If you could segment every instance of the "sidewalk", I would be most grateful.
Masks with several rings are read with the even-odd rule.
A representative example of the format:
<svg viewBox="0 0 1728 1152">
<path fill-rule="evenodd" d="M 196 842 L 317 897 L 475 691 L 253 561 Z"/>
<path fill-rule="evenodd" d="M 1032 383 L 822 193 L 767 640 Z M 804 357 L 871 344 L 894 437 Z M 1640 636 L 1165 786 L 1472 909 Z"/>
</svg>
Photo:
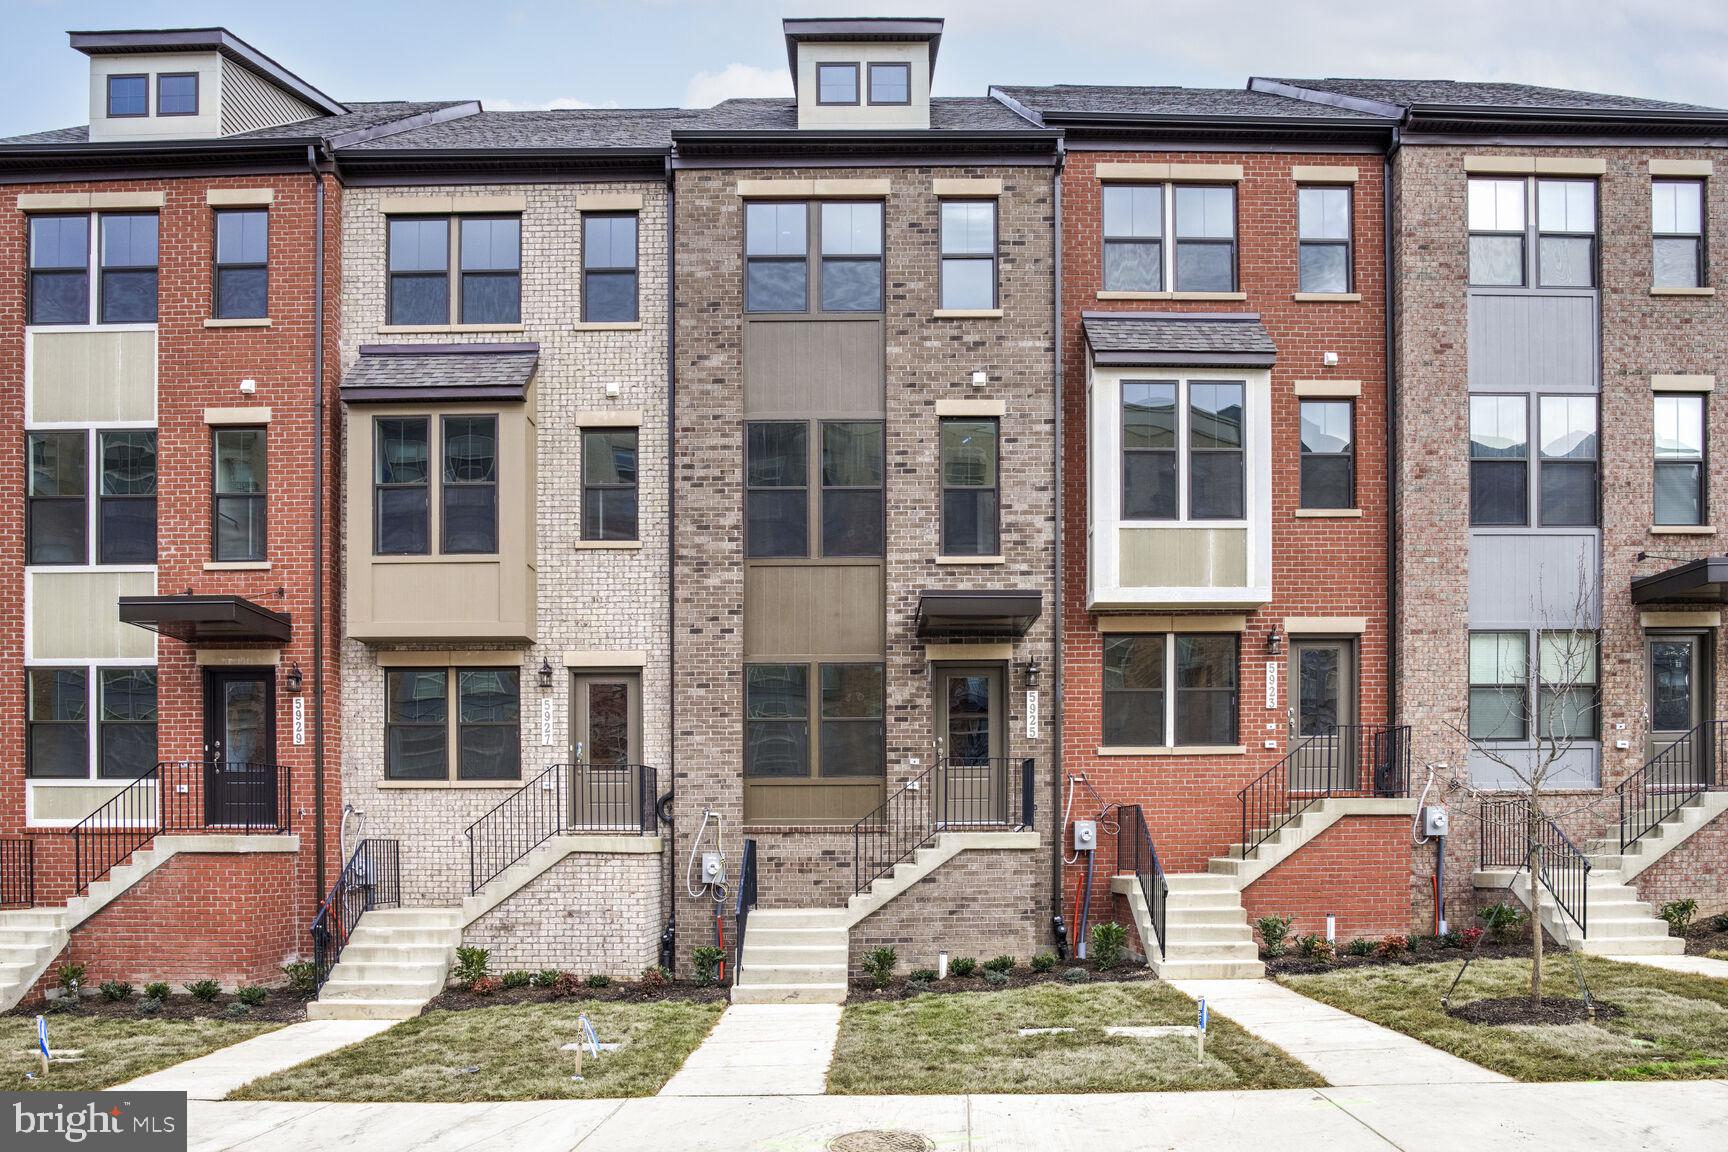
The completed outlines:
<svg viewBox="0 0 1728 1152">
<path fill-rule="evenodd" d="M 1728 962 L 1703 956 L 1689 955 L 1665 956 L 1609 956 L 1605 958 L 1622 962 L 1639 964 L 1671 971 L 1728 980 Z"/>
<path fill-rule="evenodd" d="M 1522 1149 L 1589 1148 L 1626 1152 L 1716 1147 L 1721 1139 L 1720 1117 L 1728 1108 L 1728 1081 L 1669 1083 L 1380 1085 L 1318 1090 L 1077 1096 L 1030 1096 L 674 1098 L 498 1104 L 383 1104 L 191 1103 L 191 1150 L 201 1152 L 242 1149 L 246 1152 L 515 1152 L 819 1152 L 833 1136 L 861 1129 L 895 1129 L 922 1133 L 944 1152 L 1094 1152 L 1109 1148 L 1210 1152 L 1262 1152 L 1269 1147 L 1336 1152 L 1448 1152 L 1460 1148 Z"/>
<path fill-rule="evenodd" d="M 253 1080 L 359 1042 L 392 1026 L 396 1021 L 361 1021 L 329 1020 L 293 1024 L 127 1082 L 115 1089 L 185 1091 L 191 1100 L 220 1100 L 233 1090 Z"/>
<path fill-rule="evenodd" d="M 659 1096 L 705 1096 L 822 1095 L 826 1090 L 826 1074 L 835 1049 L 842 1010 L 840 1005 L 736 1005 L 728 1006 L 708 1036 L 660 1091 Z"/>
<path fill-rule="evenodd" d="M 1509 1083 L 1508 1078 L 1441 1051 L 1415 1039 L 1304 996 L 1266 980 L 1174 981 L 1170 985 L 1196 1000 L 1204 996 L 1211 1011 L 1229 1019 L 1313 1069 L 1331 1085 L 1343 1087 L 1369 1085 L 1456 1085 Z"/>
</svg>

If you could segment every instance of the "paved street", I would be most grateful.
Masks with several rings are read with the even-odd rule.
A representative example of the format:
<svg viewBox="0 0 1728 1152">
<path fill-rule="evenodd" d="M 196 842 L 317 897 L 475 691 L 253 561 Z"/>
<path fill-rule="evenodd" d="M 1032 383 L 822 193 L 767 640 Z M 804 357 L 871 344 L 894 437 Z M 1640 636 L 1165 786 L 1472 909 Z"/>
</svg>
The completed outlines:
<svg viewBox="0 0 1728 1152">
<path fill-rule="evenodd" d="M 1502 1084 L 1371 1086 L 1294 1091 L 1072 1096 L 870 1097 L 659 1097 L 636 1100 L 505 1104 L 317 1104 L 192 1102 L 192 1150 L 323 1152 L 328 1149 L 433 1152 L 727 1152 L 734 1150 L 816 1151 L 837 1134 L 865 1128 L 912 1130 L 928 1136 L 938 1149 L 974 1152 L 1096 1152 L 1100 1149 L 1229 1150 L 1301 1149 L 1454 1152 L 1459 1148 L 1542 1149 L 1568 1148 L 1626 1152 L 1720 1148 L 1728 1081 L 1686 1083 Z"/>
</svg>

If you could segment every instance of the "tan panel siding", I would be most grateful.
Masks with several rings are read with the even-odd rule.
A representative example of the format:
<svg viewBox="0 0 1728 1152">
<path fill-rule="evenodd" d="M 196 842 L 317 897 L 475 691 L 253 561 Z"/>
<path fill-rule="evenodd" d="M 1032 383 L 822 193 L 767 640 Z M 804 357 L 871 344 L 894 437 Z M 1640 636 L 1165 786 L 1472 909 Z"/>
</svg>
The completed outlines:
<svg viewBox="0 0 1728 1152">
<path fill-rule="evenodd" d="M 33 823 L 67 823 L 80 821 L 127 786 L 127 782 L 94 784 L 83 786 L 31 786 L 31 814 Z M 143 801 L 140 806 L 143 811 L 153 810 L 153 802 Z"/>
<path fill-rule="evenodd" d="M 222 63 L 221 86 L 221 131 L 224 136 L 300 121 L 316 115 L 315 109 L 225 58 Z M 215 94 L 201 94 L 201 99 L 215 98 Z"/>
<path fill-rule="evenodd" d="M 35 423 L 60 422 L 153 422 L 156 417 L 156 333 L 152 331 L 37 331 L 32 333 L 29 375 L 31 400 L 29 420 Z"/>
<path fill-rule="evenodd" d="M 155 575 L 150 572 L 74 571 L 63 572 L 37 571 L 30 576 L 30 659 L 148 659 L 155 655 L 152 632 L 118 620 L 117 602 L 120 595 L 149 595 L 155 592 Z"/>
<path fill-rule="evenodd" d="M 815 564 L 778 565 L 748 565 L 745 576 L 745 658 L 763 656 L 880 654 L 884 651 L 883 574 L 880 566 L 872 564 L 829 565 Z"/>
<path fill-rule="evenodd" d="M 1241 587 L 1248 583 L 1246 560 L 1247 530 L 1238 528 L 1124 528 L 1120 530 L 1120 582 L 1122 587 L 1188 588 Z"/>
<path fill-rule="evenodd" d="M 745 414 L 749 416 L 774 414 L 882 416 L 884 409 L 883 329 L 879 321 L 754 321 L 745 324 Z"/>
</svg>

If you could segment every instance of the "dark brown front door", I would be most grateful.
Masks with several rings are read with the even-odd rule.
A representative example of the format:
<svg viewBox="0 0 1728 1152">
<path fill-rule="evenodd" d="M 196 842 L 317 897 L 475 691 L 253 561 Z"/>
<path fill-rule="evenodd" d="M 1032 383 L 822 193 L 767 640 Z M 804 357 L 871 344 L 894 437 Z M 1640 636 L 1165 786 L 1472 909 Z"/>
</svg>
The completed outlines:
<svg viewBox="0 0 1728 1152">
<path fill-rule="evenodd" d="M 207 669 L 205 672 L 205 758 L 204 813 L 207 826 L 274 827 L 277 821 L 275 715 L 275 672 L 268 668 Z"/>
<path fill-rule="evenodd" d="M 937 822 L 956 825 L 1005 823 L 1009 790 L 1004 775 L 1007 763 L 1004 669 L 1001 665 L 935 665 L 934 710 L 941 759 L 936 782 Z"/>
<path fill-rule="evenodd" d="M 573 783 L 573 825 L 578 828 L 629 828 L 639 824 L 640 724 L 640 678 L 629 674 L 581 674 L 572 679 Z"/>
</svg>

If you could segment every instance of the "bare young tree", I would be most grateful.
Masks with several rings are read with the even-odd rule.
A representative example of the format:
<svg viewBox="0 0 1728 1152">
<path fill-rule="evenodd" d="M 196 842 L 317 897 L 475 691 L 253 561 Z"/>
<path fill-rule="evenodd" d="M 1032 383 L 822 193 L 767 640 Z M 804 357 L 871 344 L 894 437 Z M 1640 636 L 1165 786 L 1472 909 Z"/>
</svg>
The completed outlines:
<svg viewBox="0 0 1728 1152">
<path fill-rule="evenodd" d="M 1530 995 L 1532 1003 L 1542 1002 L 1544 832 L 1555 818 L 1593 806 L 1595 802 L 1557 811 L 1548 794 L 1556 786 L 1577 742 L 1597 736 L 1599 661 L 1595 588 L 1585 561 L 1580 560 L 1575 594 L 1565 611 L 1532 610 L 1538 624 L 1534 654 L 1526 631 L 1472 634 L 1469 659 L 1472 673 L 1491 667 L 1494 686 L 1477 686 L 1472 674 L 1463 723 L 1448 721 L 1448 727 L 1467 742 L 1471 751 L 1495 765 L 1520 785 L 1526 796 L 1520 811 L 1516 801 L 1508 807 L 1524 834 L 1523 868 L 1528 874 L 1532 956 Z M 1476 795 L 1465 768 L 1464 789 Z M 1530 701 L 1532 668 L 1534 672 L 1534 704 Z"/>
</svg>

